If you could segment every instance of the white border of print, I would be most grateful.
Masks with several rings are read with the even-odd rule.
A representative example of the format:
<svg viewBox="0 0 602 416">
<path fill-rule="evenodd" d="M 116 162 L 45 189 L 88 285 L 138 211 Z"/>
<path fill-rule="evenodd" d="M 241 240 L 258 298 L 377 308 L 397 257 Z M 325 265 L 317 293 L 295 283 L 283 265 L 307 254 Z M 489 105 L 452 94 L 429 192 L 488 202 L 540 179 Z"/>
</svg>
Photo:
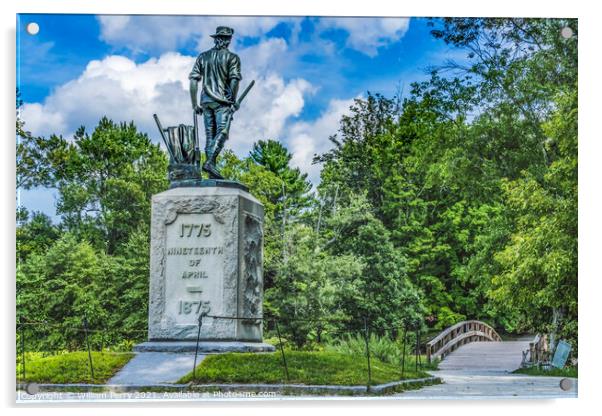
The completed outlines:
<svg viewBox="0 0 602 416">
<path fill-rule="evenodd" d="M 135 407 L 146 407 L 144 414 L 163 414 L 166 407 L 180 407 L 182 412 L 204 412 L 209 408 L 211 414 L 229 414 L 243 412 L 247 415 L 280 415 L 284 412 L 294 415 L 321 412 L 340 412 L 346 414 L 364 414 L 376 406 L 381 414 L 420 413 L 434 411 L 451 415 L 489 414 L 498 415 L 530 413 L 563 414 L 586 414 L 600 396 L 596 375 L 600 374 L 599 347 L 600 343 L 599 318 L 600 310 L 595 300 L 602 291 L 596 262 L 599 249 L 595 236 L 602 235 L 600 196 L 598 178 L 602 177 L 599 129 L 594 128 L 599 106 L 600 84 L 593 82 L 599 78 L 600 13 L 595 13 L 594 2 L 583 2 L 550 0 L 530 3 L 523 0 L 507 0 L 500 2 L 457 0 L 434 0 L 418 2 L 395 2 L 383 0 L 372 0 L 354 3 L 342 0 L 307 0 L 286 2 L 275 0 L 231 0 L 227 1 L 187 0 L 107 0 L 100 2 L 67 0 L 22 0 L 2 3 L 3 54 L 1 102 L 4 137 L 1 157 L 4 233 L 2 256 L 4 272 L 2 333 L 6 335 L 2 344 L 4 351 L 0 369 L 2 386 L 2 406 L 12 408 L 7 412 L 12 415 L 15 408 L 14 376 L 14 255 L 15 203 L 14 142 L 10 140 L 14 124 L 15 56 L 15 13 L 181 14 L 250 15 L 407 16 L 506 16 L 541 17 L 579 17 L 580 43 L 580 96 L 579 185 L 580 189 L 579 230 L 579 269 L 580 273 L 579 304 L 579 326 L 582 340 L 579 353 L 580 365 L 579 399 L 545 400 L 471 401 L 351 401 L 347 399 L 333 401 L 315 400 L 290 400 L 274 402 L 184 403 L 169 402 L 146 404 L 140 403 Z M 63 404 L 45 409 L 35 405 L 21 406 L 20 414 L 82 415 L 81 407 L 87 407 L 85 414 L 106 415 L 109 406 L 114 414 L 132 414 L 132 406 Z"/>
</svg>

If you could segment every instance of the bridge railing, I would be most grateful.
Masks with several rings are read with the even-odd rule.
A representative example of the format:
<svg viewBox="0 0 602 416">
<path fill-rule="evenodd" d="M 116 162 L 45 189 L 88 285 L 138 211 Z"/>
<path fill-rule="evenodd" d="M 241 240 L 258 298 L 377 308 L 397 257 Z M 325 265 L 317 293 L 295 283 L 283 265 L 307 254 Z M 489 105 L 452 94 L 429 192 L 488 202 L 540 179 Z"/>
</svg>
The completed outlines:
<svg viewBox="0 0 602 416">
<path fill-rule="evenodd" d="M 446 329 L 426 344 L 426 350 L 427 360 L 429 363 L 434 359 L 438 358 L 442 359 L 447 355 L 459 347 L 468 343 L 478 341 L 501 341 L 501 337 L 497 333 L 492 327 L 485 323 L 477 320 L 469 320 L 460 322 Z"/>
<path fill-rule="evenodd" d="M 529 349 L 523 352 L 522 367 L 527 367 L 535 365 L 549 361 L 550 357 L 547 335 L 545 334 L 537 334 L 533 340 L 529 344 Z"/>
</svg>

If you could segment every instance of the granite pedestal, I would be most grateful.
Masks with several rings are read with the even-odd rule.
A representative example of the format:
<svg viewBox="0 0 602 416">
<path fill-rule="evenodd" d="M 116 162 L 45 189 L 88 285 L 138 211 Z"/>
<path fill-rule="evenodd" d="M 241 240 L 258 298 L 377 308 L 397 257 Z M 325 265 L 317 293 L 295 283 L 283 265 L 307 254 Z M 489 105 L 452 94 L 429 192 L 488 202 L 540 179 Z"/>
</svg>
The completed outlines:
<svg viewBox="0 0 602 416">
<path fill-rule="evenodd" d="M 274 351 L 274 346 L 262 343 L 262 303 L 263 285 L 262 268 L 263 234 L 262 228 L 264 211 L 262 204 L 242 187 L 226 186 L 211 182 L 212 186 L 178 187 L 153 196 L 152 201 L 149 320 L 149 342 L 138 345 L 135 351 L 190 351 L 197 338 L 199 317 L 202 316 L 200 339 L 207 352 L 244 351 Z"/>
</svg>

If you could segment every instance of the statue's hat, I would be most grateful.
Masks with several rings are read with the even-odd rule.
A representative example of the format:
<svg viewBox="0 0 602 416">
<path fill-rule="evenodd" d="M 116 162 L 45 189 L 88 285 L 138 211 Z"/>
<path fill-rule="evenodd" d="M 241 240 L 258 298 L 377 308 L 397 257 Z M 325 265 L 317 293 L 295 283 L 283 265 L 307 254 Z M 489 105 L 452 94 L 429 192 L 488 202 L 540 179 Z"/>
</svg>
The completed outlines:
<svg viewBox="0 0 602 416">
<path fill-rule="evenodd" d="M 225 26 L 218 26 L 216 29 L 216 33 L 212 35 L 209 36 L 213 37 L 230 37 L 233 35 L 234 31 L 233 29 Z"/>
</svg>

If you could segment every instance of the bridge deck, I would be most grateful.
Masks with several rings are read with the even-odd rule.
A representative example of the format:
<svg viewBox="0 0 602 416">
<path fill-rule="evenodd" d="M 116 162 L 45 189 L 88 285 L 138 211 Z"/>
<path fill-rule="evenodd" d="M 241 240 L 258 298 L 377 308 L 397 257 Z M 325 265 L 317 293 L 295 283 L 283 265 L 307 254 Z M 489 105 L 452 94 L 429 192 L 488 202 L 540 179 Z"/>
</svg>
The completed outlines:
<svg viewBox="0 0 602 416">
<path fill-rule="evenodd" d="M 516 341 L 488 342 L 473 342 L 462 346 L 445 357 L 439 364 L 439 369 L 443 371 L 452 371 L 481 372 L 485 371 L 506 372 L 511 372 L 519 368 L 522 360 L 522 351 L 529 349 L 529 340 L 520 340 Z"/>
</svg>

